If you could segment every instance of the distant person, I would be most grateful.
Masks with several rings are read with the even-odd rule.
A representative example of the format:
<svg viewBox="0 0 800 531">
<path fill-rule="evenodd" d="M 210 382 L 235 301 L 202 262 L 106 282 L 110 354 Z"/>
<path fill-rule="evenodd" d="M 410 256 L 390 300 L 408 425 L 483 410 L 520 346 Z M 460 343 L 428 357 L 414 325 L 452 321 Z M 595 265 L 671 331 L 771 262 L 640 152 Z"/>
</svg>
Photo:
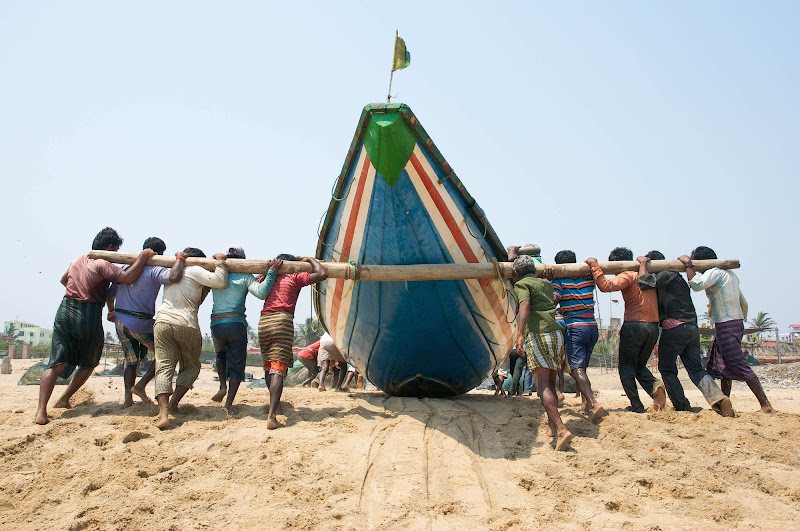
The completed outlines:
<svg viewBox="0 0 800 531">
<path fill-rule="evenodd" d="M 282 425 L 276 420 L 285 378 L 289 365 L 293 363 L 294 314 L 299 293 L 303 287 L 325 280 L 328 274 L 323 265 L 313 257 L 306 257 L 299 260 L 311 264 L 312 272 L 278 274 L 272 290 L 265 300 L 258 327 L 261 352 L 267 373 L 265 379 L 270 395 L 267 429 L 275 429 Z M 294 255 L 282 254 L 276 258 L 283 261 L 299 261 Z"/>
<path fill-rule="evenodd" d="M 202 338 L 197 317 L 198 309 L 212 288 L 220 289 L 226 287 L 228 274 L 225 254 L 219 253 L 212 256 L 217 261 L 213 272 L 196 265 L 185 268 L 183 277 L 178 283 L 165 286 L 162 303 L 157 312 L 154 329 L 156 360 L 155 390 L 159 407 L 159 418 L 156 425 L 160 430 L 169 427 L 169 413 L 177 414 L 180 401 L 196 381 L 201 368 L 200 357 L 202 350 Z M 205 254 L 200 249 L 188 247 L 182 252 L 188 257 L 204 258 Z M 175 371 L 178 364 L 180 368 L 175 379 Z M 176 381 L 173 394 L 173 377 Z"/>
<path fill-rule="evenodd" d="M 621 272 L 611 279 L 607 279 L 595 258 L 589 258 L 585 261 L 591 268 L 592 274 L 598 289 L 603 292 L 621 291 L 625 306 L 624 323 L 619 334 L 618 366 L 620 379 L 624 390 L 631 404 L 629 410 L 636 413 L 644 413 L 645 409 L 639 397 L 636 382 L 638 381 L 644 391 L 653 398 L 654 410 L 662 410 L 667 402 L 663 383 L 651 373 L 647 366 L 650 357 L 659 338 L 659 325 L 658 302 L 656 294 L 653 290 L 641 291 L 638 282 L 638 273 L 627 271 Z M 633 261 L 633 254 L 630 249 L 623 247 L 617 247 L 610 252 L 609 261 Z"/>
<path fill-rule="evenodd" d="M 246 298 L 249 293 L 261 300 L 265 299 L 272 289 L 278 270 L 283 262 L 279 260 L 270 260 L 266 277 L 257 278 L 248 273 L 228 273 L 227 286 L 221 289 L 212 289 L 213 305 L 211 315 L 211 333 L 216 353 L 216 367 L 220 383 L 218 392 L 212 397 L 212 401 L 221 402 L 227 393 L 225 409 L 230 411 L 241 382 L 245 379 L 245 371 L 248 341 L 245 305 Z M 230 246 L 225 258 L 246 259 L 245 250 L 240 246 Z"/>
<path fill-rule="evenodd" d="M 353 378 L 358 378 L 360 375 L 358 370 L 353 364 L 349 364 L 344 382 L 340 389 L 344 392 L 349 392 L 350 390 L 349 386 Z"/>
<path fill-rule="evenodd" d="M 510 366 L 510 355 L 509 353 L 491 375 L 495 385 L 495 391 L 494 395 L 506 396 L 506 393 L 503 386 L 506 379 L 508 378 Z"/>
<path fill-rule="evenodd" d="M 701 274 L 696 274 L 692 260 L 717 260 L 716 253 L 708 247 L 699 246 L 691 254 L 691 258 L 685 255 L 678 258 L 685 265 L 689 286 L 695 291 L 705 290 L 709 300 L 709 318 L 715 330 L 715 335 L 710 351 L 706 370 L 712 377 L 720 379 L 722 391 L 727 397 L 731 394 L 732 380 L 744 381 L 759 401 L 762 412 L 772 413 L 773 409 L 758 378 L 747 362 L 747 358 L 741 348 L 741 342 L 744 332 L 744 321 L 747 317 L 748 305 L 741 291 L 738 277 L 734 272 L 715 267 L 708 270 Z"/>
<path fill-rule="evenodd" d="M 70 398 L 89 378 L 99 363 L 103 348 L 105 335 L 102 324 L 102 309 L 105 304 L 110 283 L 132 284 L 139 278 L 147 262 L 156 252 L 148 248 L 142 250 L 132 265 L 124 270 L 105 260 L 91 259 L 86 254 L 74 259 L 60 280 L 66 291 L 55 316 L 50 358 L 40 380 L 39 400 L 34 422 L 42 425 L 48 422 L 47 405 L 55 386 L 57 378 L 66 364 L 78 368 L 64 393 L 54 406 L 58 408 L 70 408 Z M 97 234 L 92 244 L 92 250 L 117 251 L 124 241 L 113 228 L 106 227 Z"/>
<path fill-rule="evenodd" d="M 553 288 L 550 282 L 535 275 L 536 264 L 533 257 L 524 255 L 516 258 L 513 265 L 514 288 L 518 306 L 517 310 L 518 320 L 516 343 L 516 354 L 520 357 L 523 353 L 535 380 L 537 393 L 547 414 L 549 435 L 557 437 L 555 449 L 559 451 L 565 451 L 572 438 L 572 434 L 566 429 L 558 410 L 558 400 L 555 387 L 557 371 L 561 368 L 565 353 L 563 330 L 555 320 L 556 308 L 553 296 Z"/>
<path fill-rule="evenodd" d="M 155 356 L 154 336 L 153 332 L 156 300 L 162 285 L 178 283 L 183 276 L 186 254 L 178 252 L 175 263 L 171 268 L 159 266 L 145 266 L 141 275 L 137 281 L 129 285 L 113 283 L 109 290 L 106 303 L 108 308 L 107 320 L 114 323 L 118 338 L 125 354 L 125 361 L 123 377 L 124 385 L 124 400 L 123 407 L 131 407 L 134 394 L 146 403 L 152 404 L 152 400 L 147 396 L 145 388 L 155 375 L 155 364 L 154 360 L 137 384 L 136 377 L 140 361 L 145 360 L 149 349 Z M 151 237 L 144 240 L 143 249 L 152 249 L 156 255 L 163 255 L 167 247 L 161 238 Z"/>
<path fill-rule="evenodd" d="M 589 411 L 589 421 L 595 423 L 602 417 L 605 411 L 595 398 L 587 372 L 593 350 L 599 338 L 598 328 L 594 315 L 594 301 L 593 294 L 595 283 L 591 278 L 566 278 L 553 280 L 554 299 L 560 306 L 566 324 L 565 334 L 566 352 L 572 375 L 583 398 L 584 408 Z M 555 255 L 556 264 L 576 263 L 575 253 L 570 250 L 562 250 Z"/>
<path fill-rule="evenodd" d="M 514 397 L 519 396 L 523 393 L 524 383 L 522 382 L 524 373 L 524 367 L 526 364 L 526 358 L 524 353 L 520 356 L 514 347 L 509 355 L 509 376 L 511 379 L 508 394 Z"/>
<path fill-rule="evenodd" d="M 691 380 L 714 410 L 724 416 L 733 417 L 734 413 L 729 399 L 703 367 L 701 361 L 701 351 L 696 313 L 691 297 L 689 285 L 679 273 L 671 271 L 647 272 L 650 260 L 664 260 L 664 255 L 658 251 L 651 251 L 645 256 L 636 258 L 640 262 L 638 283 L 642 291 L 655 290 L 657 294 L 660 324 L 662 329 L 658 345 L 658 367 L 674 409 L 678 411 L 691 411 L 691 405 L 685 394 L 678 377 L 677 358 L 680 357 Z"/>
<path fill-rule="evenodd" d="M 317 389 L 322 392 L 328 390 L 325 386 L 325 379 L 329 370 L 336 369 L 333 375 L 334 391 L 341 391 L 346 374 L 347 368 L 347 364 L 344 357 L 341 353 L 330 335 L 326 332 L 320 339 L 320 347 L 318 352 L 317 363 L 319 367 L 319 372 L 317 378 Z"/>
<path fill-rule="evenodd" d="M 312 384 L 312 387 L 317 387 L 318 383 L 315 379 L 319 372 L 319 368 L 317 362 L 318 354 L 320 346 L 320 341 L 316 341 L 316 342 L 305 347 L 300 350 L 297 355 L 298 359 L 308 371 L 308 377 L 299 385 L 302 387 Z"/>
</svg>

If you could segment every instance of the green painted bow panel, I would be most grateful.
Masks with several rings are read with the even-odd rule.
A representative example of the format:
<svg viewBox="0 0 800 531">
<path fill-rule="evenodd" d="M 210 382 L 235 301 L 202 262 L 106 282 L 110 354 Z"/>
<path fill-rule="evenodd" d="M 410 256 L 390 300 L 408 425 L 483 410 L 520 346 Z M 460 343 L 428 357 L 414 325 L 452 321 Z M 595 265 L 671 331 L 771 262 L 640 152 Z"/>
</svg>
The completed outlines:
<svg viewBox="0 0 800 531">
<path fill-rule="evenodd" d="M 396 112 L 370 116 L 363 140 L 369 159 L 379 174 L 389 186 L 393 186 L 397 181 L 411 156 L 416 143 L 415 135 L 409 128 L 401 117 L 400 113 Z"/>
</svg>

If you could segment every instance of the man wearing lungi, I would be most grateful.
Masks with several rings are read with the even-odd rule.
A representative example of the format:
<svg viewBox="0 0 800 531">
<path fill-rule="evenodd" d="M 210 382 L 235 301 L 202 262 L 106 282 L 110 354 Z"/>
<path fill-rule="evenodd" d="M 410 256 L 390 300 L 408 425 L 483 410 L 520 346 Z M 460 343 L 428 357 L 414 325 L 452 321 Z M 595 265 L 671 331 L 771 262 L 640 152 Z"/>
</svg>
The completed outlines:
<svg viewBox="0 0 800 531">
<path fill-rule="evenodd" d="M 258 327 L 261 352 L 265 370 L 265 379 L 270 395 L 270 402 L 267 429 L 275 429 L 282 425 L 276 420 L 285 378 L 289 365 L 293 363 L 294 315 L 297 299 L 302 288 L 327 279 L 328 273 L 322 264 L 312 257 L 305 257 L 300 260 L 311 264 L 313 272 L 290 273 L 278 275 L 271 291 L 264 303 Z M 286 261 L 299 261 L 295 256 L 288 254 L 281 254 L 276 259 Z"/>
<path fill-rule="evenodd" d="M 603 292 L 621 291 L 625 306 L 624 323 L 619 334 L 619 375 L 624 390 L 631 404 L 628 410 L 637 413 L 644 413 L 645 409 L 639 397 L 637 380 L 646 393 L 653 398 L 653 406 L 655 410 L 663 409 L 666 402 L 665 390 L 662 382 L 651 373 L 646 365 L 658 340 L 659 332 L 658 302 L 656 294 L 653 290 L 641 291 L 638 282 L 638 273 L 627 271 L 621 273 L 610 279 L 606 278 L 596 259 L 589 258 L 585 261 L 591 268 L 592 274 L 598 289 Z M 610 252 L 609 261 L 633 261 L 633 255 L 629 248 L 617 247 Z"/>
<path fill-rule="evenodd" d="M 638 284 L 642 291 L 655 290 L 657 294 L 660 324 L 662 329 L 658 347 L 659 356 L 658 367 L 663 379 L 667 393 L 676 411 L 690 411 L 691 407 L 678 378 L 677 359 L 679 355 L 692 382 L 697 386 L 713 409 L 724 416 L 733 417 L 734 415 L 730 400 L 720 389 L 714 380 L 703 368 L 701 361 L 701 352 L 696 312 L 691 297 L 689 285 L 679 273 L 671 271 L 648 273 L 647 268 L 650 260 L 664 260 L 664 255 L 658 251 L 651 251 L 645 256 L 636 258 L 640 263 Z"/>
<path fill-rule="evenodd" d="M 136 375 L 140 360 L 146 359 L 148 350 L 155 352 L 153 331 L 156 300 L 162 285 L 178 283 L 183 275 L 185 260 L 178 259 L 172 268 L 157 266 L 145 266 L 141 275 L 135 283 L 128 285 L 113 283 L 109 290 L 106 303 L 108 308 L 107 320 L 114 323 L 118 338 L 125 354 L 125 361 L 123 377 L 124 385 L 124 407 L 130 407 L 133 402 L 132 395 L 136 395 L 145 403 L 152 403 L 145 390 L 146 385 L 155 377 L 155 363 L 153 362 L 137 384 Z M 143 249 L 151 249 L 158 255 L 163 255 L 167 245 L 160 238 L 151 237 L 144 240 Z M 183 253 L 175 253 L 184 257 Z"/>
<path fill-rule="evenodd" d="M 708 247 L 700 246 L 691 252 L 691 257 L 684 255 L 678 258 L 685 265 L 690 288 L 695 291 L 705 290 L 709 301 L 709 318 L 715 329 L 715 336 L 709 354 L 709 358 L 706 370 L 712 377 L 721 379 L 721 387 L 724 394 L 730 397 L 732 380 L 744 381 L 759 401 L 762 412 L 769 413 L 774 411 L 757 376 L 747 363 L 747 359 L 741 348 L 741 344 L 748 308 L 747 303 L 740 289 L 739 280 L 735 272 L 716 268 L 710 269 L 701 274 L 696 274 L 691 260 L 708 260 L 717 259 L 716 253 Z"/>
<path fill-rule="evenodd" d="M 516 258 L 513 263 L 514 289 L 518 304 L 517 313 L 518 321 L 515 356 L 524 356 L 536 382 L 536 389 L 547 415 L 548 421 L 548 435 L 557 437 L 555 450 L 565 451 L 573 435 L 566 429 L 558 410 L 558 399 L 556 393 L 556 377 L 561 368 L 566 353 L 565 349 L 563 328 L 555 321 L 556 307 L 553 297 L 553 286 L 544 278 L 536 278 L 536 263 L 533 257 L 524 255 Z"/>
<path fill-rule="evenodd" d="M 230 411 L 239 387 L 245 376 L 248 337 L 245 310 L 245 300 L 249 293 L 262 300 L 270 293 L 279 268 L 283 262 L 279 260 L 268 261 L 269 269 L 266 276 L 257 278 L 248 273 L 229 273 L 226 288 L 212 290 L 213 304 L 211 315 L 211 333 L 216 353 L 216 367 L 219 378 L 219 390 L 211 399 L 220 403 L 227 393 L 225 409 Z M 227 258 L 246 259 L 244 249 L 240 246 L 231 246 L 227 253 Z"/>
<path fill-rule="evenodd" d="M 102 313 L 110 283 L 131 284 L 139 278 L 148 259 L 156 253 L 150 249 L 143 249 L 132 265 L 124 270 L 105 260 L 90 259 L 87 254 L 80 256 L 73 261 L 60 280 L 67 290 L 55 316 L 50 358 L 47 369 L 41 375 L 38 408 L 34 419 L 37 424 L 48 423 L 47 405 L 59 375 L 66 364 L 78 368 L 63 395 L 54 405 L 59 408 L 71 408 L 69 400 L 90 376 L 99 363 L 104 344 L 104 335 L 102 323 Z M 124 241 L 113 228 L 106 227 L 97 234 L 92 245 L 93 250 L 117 251 Z"/>
<path fill-rule="evenodd" d="M 169 427 L 169 413 L 177 414 L 179 402 L 192 386 L 199 374 L 201 366 L 199 358 L 202 351 L 202 338 L 197 317 L 198 308 L 212 288 L 223 288 L 227 285 L 228 269 L 224 254 L 218 253 L 212 256 L 216 260 L 215 269 L 212 273 L 199 266 L 185 267 L 183 278 L 178 283 L 165 286 L 162 304 L 157 311 L 154 329 L 156 361 L 155 390 L 159 407 L 159 418 L 156 425 L 160 430 Z M 206 257 L 200 249 L 188 247 L 182 252 L 189 257 Z M 173 377 L 179 364 L 179 370 L 173 395 Z"/>
</svg>

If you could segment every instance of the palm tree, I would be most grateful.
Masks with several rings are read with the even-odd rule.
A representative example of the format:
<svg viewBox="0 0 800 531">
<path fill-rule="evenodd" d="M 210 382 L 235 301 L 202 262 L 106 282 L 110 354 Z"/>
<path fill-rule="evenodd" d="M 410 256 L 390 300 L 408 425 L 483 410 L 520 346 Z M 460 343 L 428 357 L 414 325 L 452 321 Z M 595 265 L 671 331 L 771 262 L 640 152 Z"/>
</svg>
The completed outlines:
<svg viewBox="0 0 800 531">
<path fill-rule="evenodd" d="M 304 323 L 296 326 L 294 341 L 294 346 L 303 347 L 314 343 L 320 339 L 324 332 L 321 325 L 317 319 L 310 317 L 305 320 Z"/>
<path fill-rule="evenodd" d="M 769 317 L 767 312 L 758 312 L 757 316 L 749 321 L 749 325 L 754 328 L 765 329 L 772 329 L 777 327 L 777 323 L 773 319 Z M 761 337 L 762 332 L 758 332 L 758 337 Z"/>
</svg>

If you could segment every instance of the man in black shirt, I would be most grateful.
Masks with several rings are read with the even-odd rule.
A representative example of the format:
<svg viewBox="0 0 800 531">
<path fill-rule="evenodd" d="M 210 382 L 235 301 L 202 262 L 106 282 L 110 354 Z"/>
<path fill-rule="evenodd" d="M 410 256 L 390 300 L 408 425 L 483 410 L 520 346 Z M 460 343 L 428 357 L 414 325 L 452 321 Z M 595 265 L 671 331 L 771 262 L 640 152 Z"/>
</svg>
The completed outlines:
<svg viewBox="0 0 800 531">
<path fill-rule="evenodd" d="M 664 255 L 657 251 L 652 251 L 644 257 L 637 257 L 640 264 L 638 284 L 642 290 L 656 289 L 658 297 L 659 319 L 662 330 L 658 348 L 658 365 L 669 397 L 676 411 L 689 411 L 691 406 L 685 395 L 678 377 L 677 358 L 680 357 L 691 380 L 697 386 L 713 409 L 724 416 L 733 417 L 734 414 L 730 400 L 721 390 L 712 377 L 707 374 L 701 363 L 701 352 L 696 312 L 691 297 L 689 285 L 679 273 L 670 271 L 647 273 L 647 267 L 650 260 L 664 260 Z"/>
</svg>

